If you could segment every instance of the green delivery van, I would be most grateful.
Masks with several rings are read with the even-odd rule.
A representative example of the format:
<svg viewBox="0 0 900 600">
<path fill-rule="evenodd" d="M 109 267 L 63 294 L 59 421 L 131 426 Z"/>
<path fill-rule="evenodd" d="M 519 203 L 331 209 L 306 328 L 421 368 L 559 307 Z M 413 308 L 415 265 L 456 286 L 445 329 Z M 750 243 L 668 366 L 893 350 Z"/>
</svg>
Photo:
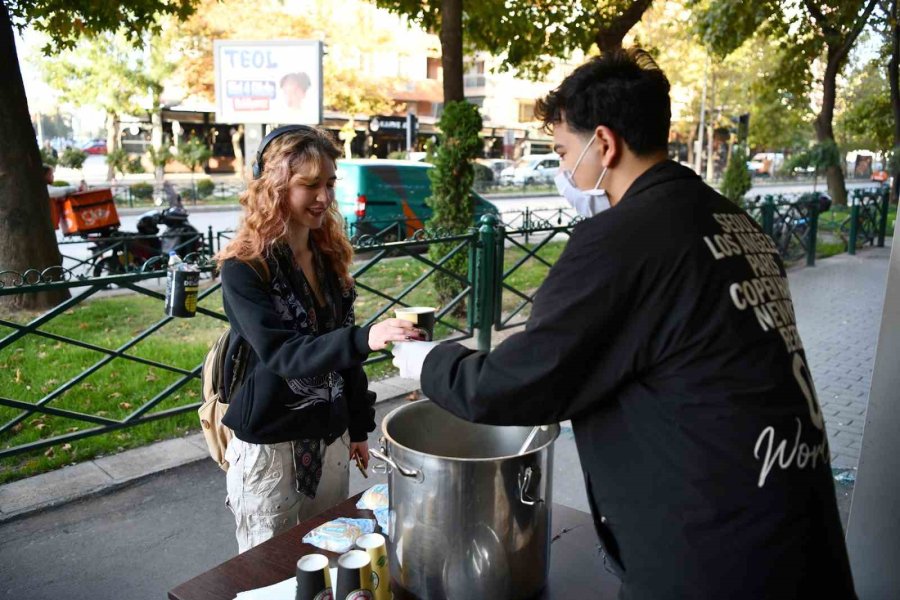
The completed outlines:
<svg viewBox="0 0 900 600">
<path fill-rule="evenodd" d="M 374 235 L 386 241 L 406 238 L 425 226 L 432 215 L 432 209 L 426 205 L 426 200 L 431 194 L 431 184 L 427 170 L 434 168 L 432 164 L 412 161 L 372 159 L 348 159 L 337 161 L 336 197 L 340 211 L 347 224 L 351 239 L 364 235 Z M 472 190 L 471 194 L 475 205 L 475 226 L 484 214 L 497 214 L 497 208 Z"/>
</svg>

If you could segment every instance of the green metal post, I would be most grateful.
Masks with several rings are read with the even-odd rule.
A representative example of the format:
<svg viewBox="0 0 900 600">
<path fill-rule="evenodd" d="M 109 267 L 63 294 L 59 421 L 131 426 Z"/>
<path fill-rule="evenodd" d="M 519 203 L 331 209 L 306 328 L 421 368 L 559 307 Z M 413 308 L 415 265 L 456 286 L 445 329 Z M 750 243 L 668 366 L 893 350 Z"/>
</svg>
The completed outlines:
<svg viewBox="0 0 900 600">
<path fill-rule="evenodd" d="M 775 203 L 773 197 L 770 195 L 765 195 L 761 209 L 762 219 L 762 227 L 765 234 L 771 237 L 773 236 Z"/>
<path fill-rule="evenodd" d="M 888 221 L 888 216 L 890 196 L 890 187 L 885 187 L 881 189 L 880 216 L 877 243 L 878 247 L 884 247 L 884 243 L 885 239 Z"/>
<path fill-rule="evenodd" d="M 214 236 L 213 229 L 210 224 L 208 227 L 208 252 L 211 256 L 213 254 L 217 251 L 214 246 Z"/>
<path fill-rule="evenodd" d="M 478 350 L 486 352 L 490 350 L 494 308 L 493 303 L 495 295 L 496 251 L 496 229 L 497 219 L 493 214 L 482 215 L 479 233 L 478 259 L 476 269 L 477 294 L 478 304 L 477 312 L 478 318 L 478 333 L 477 338 Z"/>
<path fill-rule="evenodd" d="M 859 203 L 855 198 L 851 207 L 850 226 L 849 235 L 848 254 L 852 255 L 856 255 L 856 249 L 858 232 L 859 210 Z"/>
<path fill-rule="evenodd" d="M 468 254 L 468 270 L 467 277 L 470 289 L 467 316 L 467 328 L 470 333 L 474 331 L 477 319 L 476 272 L 477 249 L 478 243 L 478 232 L 473 232 L 472 238 L 469 243 Z"/>
<path fill-rule="evenodd" d="M 501 329 L 503 281 L 503 275 L 505 256 L 505 249 L 506 231 L 505 224 L 499 220 L 498 225 L 499 232 L 496 236 L 496 246 L 494 280 L 495 284 L 493 287 L 494 293 L 492 306 L 493 321 L 493 325 L 497 330 Z"/>
<path fill-rule="evenodd" d="M 525 240 L 525 244 L 528 245 L 529 241 L 529 230 L 531 227 L 531 217 L 530 210 L 528 206 L 526 206 L 524 220 Z"/>
<path fill-rule="evenodd" d="M 809 221 L 809 226 L 807 232 L 807 239 L 806 243 L 807 257 L 806 262 L 807 266 L 811 267 L 815 265 L 817 249 L 817 239 L 819 212 L 819 201 L 814 193 L 808 200 L 808 207 L 807 218 Z"/>
</svg>

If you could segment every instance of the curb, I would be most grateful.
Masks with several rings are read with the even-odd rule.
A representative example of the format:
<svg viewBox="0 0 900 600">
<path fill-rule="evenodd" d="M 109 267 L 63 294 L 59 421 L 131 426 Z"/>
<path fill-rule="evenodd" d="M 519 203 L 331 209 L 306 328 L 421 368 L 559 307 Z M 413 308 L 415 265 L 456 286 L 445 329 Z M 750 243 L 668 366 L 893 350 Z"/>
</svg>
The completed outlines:
<svg viewBox="0 0 900 600">
<path fill-rule="evenodd" d="M 181 438 L 171 439 L 69 466 L 0 486 L 0 524 L 23 518 L 38 512 L 90 497 L 107 494 L 126 486 L 169 470 L 209 458 L 208 450 L 202 433 L 194 433 Z M 371 383 L 369 389 L 378 395 L 377 403 L 386 402 L 406 397 L 419 390 L 419 381 L 394 377 Z"/>
</svg>

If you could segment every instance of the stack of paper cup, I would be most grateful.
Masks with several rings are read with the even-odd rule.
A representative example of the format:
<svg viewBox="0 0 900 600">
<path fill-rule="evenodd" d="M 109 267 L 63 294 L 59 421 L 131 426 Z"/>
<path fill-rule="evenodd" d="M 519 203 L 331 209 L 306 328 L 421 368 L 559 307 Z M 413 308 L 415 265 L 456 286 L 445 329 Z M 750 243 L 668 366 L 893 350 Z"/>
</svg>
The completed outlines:
<svg viewBox="0 0 900 600">
<path fill-rule="evenodd" d="M 339 557 L 338 563 L 336 591 L 334 596 L 335 600 L 372 600 L 373 596 L 371 589 L 371 562 L 367 553 L 360 550 L 352 550 Z"/>
<path fill-rule="evenodd" d="M 389 572 L 385 538 L 381 535 L 376 533 L 361 535 L 356 542 L 356 546 L 368 554 L 371 565 L 371 582 L 375 600 L 391 600 Z"/>
<path fill-rule="evenodd" d="M 321 554 L 309 554 L 300 558 L 297 564 L 296 573 L 297 585 L 296 600 L 330 600 L 332 596 L 332 585 L 328 558 Z"/>
</svg>

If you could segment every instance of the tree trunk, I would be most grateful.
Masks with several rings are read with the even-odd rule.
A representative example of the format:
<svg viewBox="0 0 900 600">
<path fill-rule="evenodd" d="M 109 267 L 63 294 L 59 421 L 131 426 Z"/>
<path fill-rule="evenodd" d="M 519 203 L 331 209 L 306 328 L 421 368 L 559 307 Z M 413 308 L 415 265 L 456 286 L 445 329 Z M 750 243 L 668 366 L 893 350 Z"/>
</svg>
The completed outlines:
<svg viewBox="0 0 900 600">
<path fill-rule="evenodd" d="M 891 107 L 894 120 L 893 151 L 893 156 L 891 172 L 893 177 L 893 182 L 891 194 L 891 202 L 897 205 L 900 192 L 900 144 L 900 82 L 898 78 L 900 74 L 900 11 L 898 11 L 898 0 L 893 0 L 890 6 L 890 12 L 889 19 L 891 31 L 891 57 L 888 63 L 887 71 L 890 88 Z"/>
<path fill-rule="evenodd" d="M 814 122 L 815 131 L 818 142 L 830 142 L 835 143 L 833 128 L 833 119 L 836 96 L 836 80 L 842 61 L 842 56 L 831 42 L 827 47 L 827 63 L 823 80 L 823 94 L 822 107 Z M 829 191 L 834 205 L 841 206 L 847 206 L 847 195 L 843 171 L 839 165 L 831 165 L 826 168 L 825 173 Z"/>
<path fill-rule="evenodd" d="M 117 114 L 113 112 L 107 112 L 106 120 L 107 140 L 107 150 L 109 154 L 119 149 L 119 118 Z M 108 164 L 107 180 L 113 180 L 115 177 L 115 169 L 112 164 Z"/>
<path fill-rule="evenodd" d="M 50 205 L 46 186 L 44 182 L 41 158 L 32 125 L 15 45 L 13 29 L 5 3 L 0 2 L 0 81 L 6 82 L 0 88 L 0 150 L 0 273 L 9 272 L 0 276 L 5 285 L 15 284 L 15 273 L 23 273 L 29 269 L 41 270 L 61 265 L 62 261 L 50 221 Z M 39 293 L 0 297 L 0 307 L 13 310 L 49 308 L 70 297 L 67 289 Z"/>
<path fill-rule="evenodd" d="M 653 0 L 636 0 L 628 5 L 624 12 L 600 27 L 595 37 L 595 41 L 599 49 L 603 53 L 622 48 L 623 39 L 634 25 L 640 21 L 644 12 L 652 5 Z M 603 18 L 601 15 L 601 23 Z"/>
<path fill-rule="evenodd" d="M 442 54 L 444 104 L 453 101 L 465 101 L 463 79 L 462 17 L 463 11 L 463 0 L 441 0 L 441 17 L 440 38 Z"/>
</svg>

